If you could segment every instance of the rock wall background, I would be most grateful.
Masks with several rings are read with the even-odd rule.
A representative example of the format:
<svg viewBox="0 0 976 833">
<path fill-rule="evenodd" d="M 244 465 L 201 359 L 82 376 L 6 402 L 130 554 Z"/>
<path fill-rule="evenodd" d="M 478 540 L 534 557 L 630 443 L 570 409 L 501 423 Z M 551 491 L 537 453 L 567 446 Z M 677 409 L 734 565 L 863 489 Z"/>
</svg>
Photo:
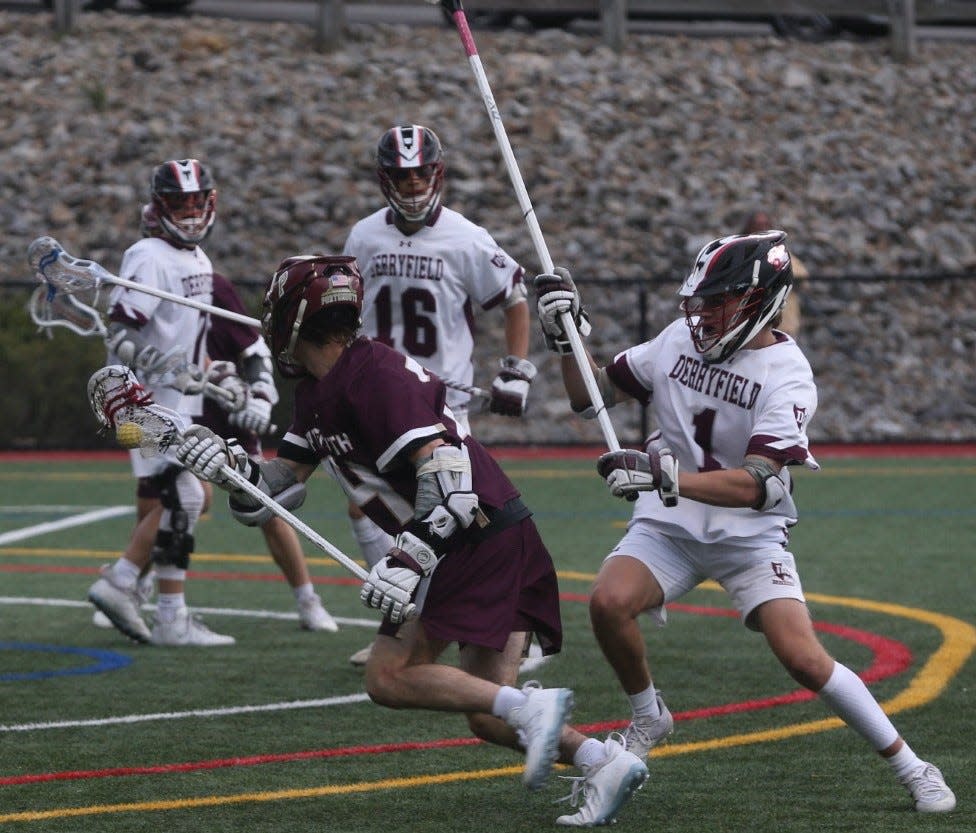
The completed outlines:
<svg viewBox="0 0 976 833">
<path fill-rule="evenodd" d="M 886 41 L 807 43 L 755 38 L 725 40 L 633 35 L 621 56 L 606 49 L 595 36 L 553 32 L 476 32 L 479 51 L 552 256 L 572 269 L 594 318 L 593 351 L 603 361 L 637 340 L 638 287 L 643 287 L 652 334 L 676 313 L 676 286 L 701 243 L 737 229 L 745 212 L 761 205 L 790 233 L 794 250 L 812 274 L 804 290 L 805 326 L 801 339 L 820 382 L 821 408 L 810 429 L 814 440 L 973 439 L 976 435 L 976 234 L 976 47 L 968 43 L 922 42 L 915 64 L 892 63 Z M 0 282 L 28 279 L 24 255 L 32 238 L 52 233 L 72 252 L 117 269 L 122 251 L 134 240 L 152 166 L 166 159 L 196 155 L 213 166 L 220 188 L 218 225 L 206 248 L 218 269 L 239 280 L 262 281 L 285 255 L 340 247 L 351 223 L 382 204 L 371 161 L 377 137 L 402 119 L 426 123 L 440 134 L 448 159 L 446 202 L 486 227 L 533 275 L 539 267 L 467 61 L 452 28 L 354 27 L 340 52 L 319 55 L 307 26 L 86 13 L 71 36 L 55 38 L 48 15 L 0 14 Z M 557 369 L 535 333 L 532 358 L 540 368 L 530 419 L 516 422 L 483 415 L 474 422 L 480 437 L 497 442 L 600 441 L 599 430 L 568 413 Z M 476 383 L 488 387 L 503 349 L 499 314 L 482 316 Z M 612 414 L 624 443 L 640 438 L 638 409 L 622 407 Z M 935 281 L 913 280 L 920 275 L 955 276 Z"/>
</svg>

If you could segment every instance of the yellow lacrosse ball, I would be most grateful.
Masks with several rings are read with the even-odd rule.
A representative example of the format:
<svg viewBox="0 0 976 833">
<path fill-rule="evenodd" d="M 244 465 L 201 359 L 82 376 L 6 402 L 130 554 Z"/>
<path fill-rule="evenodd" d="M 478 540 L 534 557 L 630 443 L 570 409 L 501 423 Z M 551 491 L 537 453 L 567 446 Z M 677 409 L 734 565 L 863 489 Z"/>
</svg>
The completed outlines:
<svg viewBox="0 0 976 833">
<path fill-rule="evenodd" d="M 129 449 L 138 448 L 141 444 L 143 437 L 143 431 L 140 425 L 133 422 L 120 423 L 116 428 L 116 437 L 118 444 L 124 448 Z"/>
</svg>

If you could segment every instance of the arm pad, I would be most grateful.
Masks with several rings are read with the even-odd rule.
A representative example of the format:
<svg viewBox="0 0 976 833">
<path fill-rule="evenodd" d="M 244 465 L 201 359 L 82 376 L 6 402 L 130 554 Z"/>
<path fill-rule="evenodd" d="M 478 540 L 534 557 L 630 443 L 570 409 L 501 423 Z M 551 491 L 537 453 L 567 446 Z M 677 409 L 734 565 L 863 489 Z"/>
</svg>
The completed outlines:
<svg viewBox="0 0 976 833">
<path fill-rule="evenodd" d="M 284 508 L 293 511 L 299 508 L 303 505 L 307 492 L 305 484 L 298 481 L 292 469 L 278 458 L 251 466 L 251 481 Z M 273 511 L 243 492 L 235 491 L 230 494 L 229 507 L 235 519 L 247 526 L 262 526 L 275 516 Z"/>
</svg>

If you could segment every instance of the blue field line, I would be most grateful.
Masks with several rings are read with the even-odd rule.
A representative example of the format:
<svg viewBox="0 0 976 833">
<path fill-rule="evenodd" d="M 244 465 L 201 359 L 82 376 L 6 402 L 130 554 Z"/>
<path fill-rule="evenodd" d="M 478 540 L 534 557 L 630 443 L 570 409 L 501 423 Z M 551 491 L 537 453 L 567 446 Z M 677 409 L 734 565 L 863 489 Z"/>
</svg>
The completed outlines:
<svg viewBox="0 0 976 833">
<path fill-rule="evenodd" d="M 0 673 L 0 682 L 36 680 L 55 677 L 99 673 L 121 669 L 133 663 L 131 657 L 112 651 L 47 644 L 15 642 L 0 642 L 0 651 L 34 652 L 79 655 L 97 660 L 95 664 L 45 671 Z"/>
</svg>

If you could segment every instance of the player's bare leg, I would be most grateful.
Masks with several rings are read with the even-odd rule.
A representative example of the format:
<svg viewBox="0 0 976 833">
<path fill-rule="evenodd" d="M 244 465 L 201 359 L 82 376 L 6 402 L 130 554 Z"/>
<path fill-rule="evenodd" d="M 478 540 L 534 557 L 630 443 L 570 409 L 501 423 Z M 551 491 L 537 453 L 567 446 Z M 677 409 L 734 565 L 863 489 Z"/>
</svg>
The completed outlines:
<svg viewBox="0 0 976 833">
<path fill-rule="evenodd" d="M 595 582 L 590 601 L 590 615 L 594 633 L 603 653 L 613 669 L 632 707 L 632 719 L 624 734 L 628 748 L 641 758 L 673 732 L 673 717 L 653 684 L 646 654 L 646 646 L 637 617 L 644 611 L 661 606 L 665 596 L 655 576 L 639 560 L 621 554 L 604 562 Z"/>
<path fill-rule="evenodd" d="M 320 597 L 315 592 L 311 579 L 303 549 L 296 533 L 283 519 L 276 516 L 268 520 L 261 528 L 270 553 L 291 587 L 295 597 L 299 613 L 299 623 L 303 629 L 314 631 L 337 632 L 338 625 L 322 604 Z"/>
<path fill-rule="evenodd" d="M 795 680 L 815 692 L 848 725 L 868 741 L 878 754 L 889 763 L 898 781 L 911 793 L 915 809 L 920 812 L 949 812 L 955 808 L 956 798 L 937 767 L 919 758 L 899 734 L 861 679 L 852 671 L 831 657 L 817 639 L 808 610 L 802 602 L 794 599 L 775 599 L 760 605 L 754 613 L 756 620 L 774 653 Z"/>
</svg>

